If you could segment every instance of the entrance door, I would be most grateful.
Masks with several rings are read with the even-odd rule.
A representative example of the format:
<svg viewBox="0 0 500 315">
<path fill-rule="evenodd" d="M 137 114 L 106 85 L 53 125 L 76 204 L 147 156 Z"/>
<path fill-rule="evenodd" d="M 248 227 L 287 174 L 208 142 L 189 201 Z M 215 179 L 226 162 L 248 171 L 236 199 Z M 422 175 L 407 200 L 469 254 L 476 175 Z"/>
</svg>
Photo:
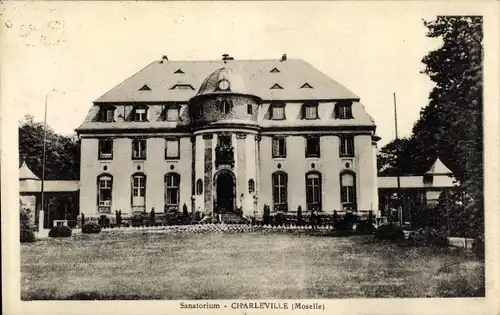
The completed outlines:
<svg viewBox="0 0 500 315">
<path fill-rule="evenodd" d="M 140 174 L 133 176 L 132 198 L 132 205 L 133 211 L 143 211 L 145 208 L 145 176 L 143 175 L 138 175 Z"/>
<path fill-rule="evenodd" d="M 234 211 L 234 194 L 235 184 L 233 176 L 228 172 L 221 172 L 217 177 L 216 186 L 217 184 L 216 193 L 217 209 L 219 213 L 226 213 Z"/>
</svg>

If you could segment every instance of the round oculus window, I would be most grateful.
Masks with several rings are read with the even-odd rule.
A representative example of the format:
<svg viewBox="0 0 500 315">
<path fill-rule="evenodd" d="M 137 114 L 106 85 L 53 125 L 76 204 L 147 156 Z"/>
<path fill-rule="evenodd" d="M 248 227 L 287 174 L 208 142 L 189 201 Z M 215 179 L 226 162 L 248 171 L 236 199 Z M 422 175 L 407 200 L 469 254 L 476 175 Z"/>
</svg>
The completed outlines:
<svg viewBox="0 0 500 315">
<path fill-rule="evenodd" d="M 230 85 L 228 81 L 226 80 L 221 80 L 220 82 L 219 80 L 219 85 L 218 85 L 220 90 L 228 90 Z"/>
</svg>

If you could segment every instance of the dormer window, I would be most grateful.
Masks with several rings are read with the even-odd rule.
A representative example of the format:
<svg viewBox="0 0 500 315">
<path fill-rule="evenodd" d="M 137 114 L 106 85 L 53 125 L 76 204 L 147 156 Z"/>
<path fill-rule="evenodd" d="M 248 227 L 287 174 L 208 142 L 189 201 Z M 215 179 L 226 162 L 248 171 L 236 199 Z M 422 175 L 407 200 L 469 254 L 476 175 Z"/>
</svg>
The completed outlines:
<svg viewBox="0 0 500 315">
<path fill-rule="evenodd" d="M 276 83 L 277 84 L 275 84 L 269 89 L 283 89 L 283 87 Z"/>
<path fill-rule="evenodd" d="M 179 120 L 179 118 L 180 106 L 173 104 L 174 105 L 169 105 L 165 110 L 165 120 L 171 122 L 175 122 Z"/>
<path fill-rule="evenodd" d="M 286 119 L 285 114 L 285 104 L 283 103 L 273 103 L 275 104 L 271 104 L 271 119 L 274 120 L 282 120 Z"/>
<path fill-rule="evenodd" d="M 142 86 L 139 90 L 140 91 L 151 91 L 151 88 L 147 85 Z"/>
<path fill-rule="evenodd" d="M 173 73 L 178 74 L 184 74 L 184 72 L 180 69 L 178 69 Z"/>
<path fill-rule="evenodd" d="M 352 113 L 352 103 L 348 102 L 350 103 L 337 103 L 335 106 L 335 118 L 340 119 L 351 119 L 353 118 Z"/>
<path fill-rule="evenodd" d="M 113 106 L 104 106 L 106 107 L 101 107 L 100 110 L 99 120 L 102 122 L 112 122 L 114 121 L 114 117 L 115 107 Z"/>
<path fill-rule="evenodd" d="M 300 88 L 313 88 L 311 85 L 306 82 L 306 83 L 301 86 Z"/>
<path fill-rule="evenodd" d="M 280 73 L 280 72 L 277 68 L 273 68 L 270 72 L 271 73 Z"/>
<path fill-rule="evenodd" d="M 174 90 L 194 90 L 193 86 L 188 84 L 177 84 L 173 86 L 169 89 Z"/>
<path fill-rule="evenodd" d="M 134 121 L 138 122 L 142 122 L 147 121 L 147 109 L 143 107 L 138 107 L 140 108 L 135 108 L 134 113 Z"/>
<path fill-rule="evenodd" d="M 303 112 L 303 118 L 306 119 L 312 120 L 313 119 L 317 119 L 319 118 L 318 113 L 318 104 L 316 103 L 310 103 L 308 104 L 304 104 L 302 108 Z"/>
<path fill-rule="evenodd" d="M 218 103 L 218 105 L 219 111 L 223 113 L 223 114 L 227 114 L 231 111 L 232 107 L 232 103 L 230 101 L 226 100 L 223 100 Z"/>
</svg>

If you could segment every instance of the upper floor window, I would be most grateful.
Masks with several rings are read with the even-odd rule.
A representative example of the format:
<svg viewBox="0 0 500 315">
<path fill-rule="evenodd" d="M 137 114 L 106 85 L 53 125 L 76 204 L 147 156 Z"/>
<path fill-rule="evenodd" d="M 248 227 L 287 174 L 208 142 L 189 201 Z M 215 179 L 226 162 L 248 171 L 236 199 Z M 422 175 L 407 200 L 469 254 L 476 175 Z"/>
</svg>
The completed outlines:
<svg viewBox="0 0 500 315">
<path fill-rule="evenodd" d="M 179 112 L 180 110 L 178 106 L 171 106 L 167 108 L 166 107 L 165 116 L 165 120 L 168 121 L 173 122 L 178 121 L 179 117 Z"/>
<path fill-rule="evenodd" d="M 218 105 L 219 111 L 223 113 L 223 114 L 227 114 L 231 111 L 232 107 L 232 103 L 230 101 L 226 100 L 223 100 L 218 103 Z"/>
<path fill-rule="evenodd" d="M 134 139 L 132 143 L 132 158 L 135 159 L 146 159 L 146 139 Z"/>
<path fill-rule="evenodd" d="M 99 157 L 100 160 L 104 160 L 109 159 L 110 161 L 113 157 L 113 140 L 111 139 L 99 139 L 98 147 Z"/>
<path fill-rule="evenodd" d="M 180 142 L 178 138 L 169 138 L 171 139 L 166 139 L 165 158 L 168 159 L 179 159 L 180 157 Z"/>
<path fill-rule="evenodd" d="M 275 158 L 279 157 L 283 158 L 286 157 L 286 138 L 284 137 L 276 137 L 272 139 L 272 157 Z"/>
<path fill-rule="evenodd" d="M 223 134 L 222 134 L 217 137 L 218 141 L 218 146 L 229 147 L 231 147 L 232 142 L 231 137 L 231 135 Z"/>
<path fill-rule="evenodd" d="M 285 115 L 285 105 L 281 103 L 276 103 L 271 105 L 271 119 L 276 120 L 283 120 L 286 118 Z"/>
<path fill-rule="evenodd" d="M 247 114 L 252 115 L 253 113 L 253 108 L 252 104 L 247 104 Z"/>
<path fill-rule="evenodd" d="M 134 111 L 134 121 L 139 122 L 143 122 L 147 120 L 147 110 L 148 109 L 140 107 L 142 108 L 136 108 Z"/>
<path fill-rule="evenodd" d="M 337 103 L 335 106 L 335 118 L 340 119 L 351 119 L 353 118 L 352 113 L 352 104 L 350 103 Z"/>
<path fill-rule="evenodd" d="M 341 137 L 340 140 L 341 144 L 340 145 L 340 156 L 353 157 L 355 153 L 354 146 L 354 137 Z"/>
<path fill-rule="evenodd" d="M 100 115 L 99 120 L 102 122 L 113 122 L 114 120 L 115 107 L 111 106 L 107 106 L 105 107 L 101 107 L 100 110 Z"/>
<path fill-rule="evenodd" d="M 319 118 L 318 113 L 318 104 L 304 104 L 303 107 L 303 117 L 306 119 L 317 119 Z"/>
<path fill-rule="evenodd" d="M 320 157 L 320 138 L 316 136 L 309 136 L 311 137 L 306 137 L 306 157 Z"/>
</svg>

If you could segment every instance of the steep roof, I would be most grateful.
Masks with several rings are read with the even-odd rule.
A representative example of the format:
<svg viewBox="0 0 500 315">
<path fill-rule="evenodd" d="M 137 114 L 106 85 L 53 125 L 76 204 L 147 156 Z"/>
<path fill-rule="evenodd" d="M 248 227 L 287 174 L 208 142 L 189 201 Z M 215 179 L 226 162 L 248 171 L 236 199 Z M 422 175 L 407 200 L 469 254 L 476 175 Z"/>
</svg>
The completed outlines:
<svg viewBox="0 0 500 315">
<path fill-rule="evenodd" d="M 155 61 L 113 88 L 95 101 L 95 103 L 144 102 L 178 101 L 186 102 L 197 93 L 203 81 L 212 73 L 218 69 L 226 67 L 241 75 L 244 85 L 248 92 L 265 100 L 343 99 L 359 100 L 358 96 L 308 63 L 300 59 L 289 59 L 284 61 L 274 60 L 180 61 L 159 60 Z M 314 88 L 301 88 L 306 82 Z M 270 89 L 276 84 L 284 89 Z M 139 90 L 145 85 L 149 86 L 150 90 Z M 193 87 L 191 88 L 173 88 L 177 85 L 183 87 Z"/>
<path fill-rule="evenodd" d="M 445 166 L 442 161 L 438 158 L 436 160 L 430 168 L 425 174 L 435 174 L 433 175 L 440 174 L 450 174 L 452 173 L 450 169 Z"/>
<path fill-rule="evenodd" d="M 24 160 L 20 168 L 19 169 L 19 180 L 41 180 L 30 170 L 25 161 Z"/>
</svg>

